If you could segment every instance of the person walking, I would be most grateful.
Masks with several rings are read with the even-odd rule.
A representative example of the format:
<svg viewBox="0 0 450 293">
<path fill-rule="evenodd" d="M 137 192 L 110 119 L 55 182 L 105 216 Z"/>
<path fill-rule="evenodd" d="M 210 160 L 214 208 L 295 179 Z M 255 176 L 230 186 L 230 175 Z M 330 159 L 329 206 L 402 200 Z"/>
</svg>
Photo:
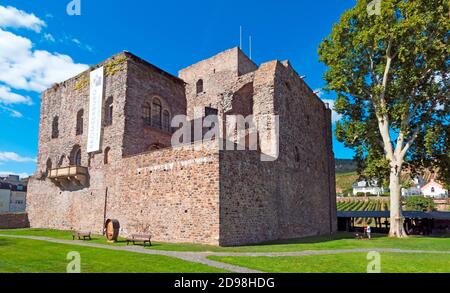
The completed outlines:
<svg viewBox="0 0 450 293">
<path fill-rule="evenodd" d="M 371 239 L 371 228 L 369 224 L 366 229 L 366 231 L 368 239 Z"/>
</svg>

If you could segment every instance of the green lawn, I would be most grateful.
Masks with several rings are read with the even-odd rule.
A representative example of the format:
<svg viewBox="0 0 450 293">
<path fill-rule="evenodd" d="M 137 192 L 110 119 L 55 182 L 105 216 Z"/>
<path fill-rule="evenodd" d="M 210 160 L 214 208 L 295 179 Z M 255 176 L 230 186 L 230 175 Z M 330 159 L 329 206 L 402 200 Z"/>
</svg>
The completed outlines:
<svg viewBox="0 0 450 293">
<path fill-rule="evenodd" d="M 66 256 L 69 251 L 78 251 L 81 255 L 82 272 L 221 272 L 218 269 L 165 256 L 148 255 L 124 251 L 117 251 L 73 245 L 66 245 L 35 240 L 4 237 L 0 237 L 0 272 L 65 272 L 67 263 Z M 179 251 L 243 252 L 282 252 L 333 249 L 373 248 L 392 248 L 416 250 L 433 250 L 450 251 L 450 238 L 412 237 L 405 239 L 393 239 L 385 236 L 377 235 L 371 240 L 356 240 L 351 233 L 339 233 L 331 237 L 314 237 L 285 241 L 281 241 L 250 246 L 230 247 L 220 247 L 204 245 L 157 243 L 147 249 Z M 238 256 L 228 257 L 210 256 L 210 259 L 268 272 L 366 272 L 367 260 L 367 253 L 347 253 L 343 254 L 314 255 L 290 257 L 254 257 Z M 416 253 L 383 253 L 381 261 L 383 272 L 450 272 L 450 254 Z M 15 230 L 0 230 L 0 234 L 31 236 L 36 236 L 72 240 L 71 232 L 45 229 L 17 229 Z M 94 236 L 92 243 L 108 244 L 103 236 Z M 117 243 L 108 245 L 126 245 L 122 239 Z"/>
<path fill-rule="evenodd" d="M 57 273 L 62 273 L 66 272 L 66 267 L 69 262 L 66 258 L 68 253 L 72 251 L 79 252 L 81 257 L 81 273 L 87 273 L 102 272 L 100 273 L 133 272 L 181 273 L 188 272 L 196 273 L 203 272 L 224 272 L 224 271 L 204 265 L 181 260 L 172 257 L 153 255 L 148 255 L 130 252 L 116 251 L 104 249 L 52 243 L 41 241 L 25 239 L 17 239 L 0 237 L 0 273 L 7 273 L 11 272 L 34 273 L 48 272 Z"/>
<path fill-rule="evenodd" d="M 418 237 L 410 237 L 406 239 L 401 239 L 389 238 L 383 235 L 377 235 L 371 240 L 355 240 L 353 234 L 349 233 L 339 233 L 331 237 L 312 237 L 301 239 L 296 239 L 285 241 L 278 241 L 257 245 L 233 247 L 221 247 L 205 245 L 189 244 L 176 244 L 155 242 L 150 249 L 177 251 L 200 251 L 223 252 L 281 252 L 311 250 L 338 249 L 369 248 L 394 248 L 424 250 L 450 250 L 450 238 Z M 44 229 L 18 229 L 14 230 L 0 230 L 0 234 L 19 235 L 28 235 L 48 237 L 62 239 L 72 239 L 70 232 Z M 108 244 L 103 236 L 94 236 L 92 242 L 97 243 Z M 124 241 L 110 245 L 125 245 Z"/>
<path fill-rule="evenodd" d="M 227 263 L 246 267 L 266 272 L 279 273 L 366 273 L 369 262 L 366 258 L 368 253 L 346 253 L 346 254 L 303 256 L 293 257 L 227 257 L 209 256 L 210 259 Z M 382 273 L 450 273 L 450 255 L 435 254 L 389 253 L 381 253 L 381 264 L 380 268 Z"/>
</svg>

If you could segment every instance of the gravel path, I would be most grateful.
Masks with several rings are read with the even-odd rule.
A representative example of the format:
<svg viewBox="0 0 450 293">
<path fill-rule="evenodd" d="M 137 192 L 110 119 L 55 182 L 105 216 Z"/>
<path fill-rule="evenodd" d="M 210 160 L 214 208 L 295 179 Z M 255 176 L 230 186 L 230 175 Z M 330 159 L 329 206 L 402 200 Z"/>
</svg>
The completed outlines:
<svg viewBox="0 0 450 293">
<path fill-rule="evenodd" d="M 424 250 L 414 250 L 387 248 L 375 248 L 353 249 L 319 250 L 311 250 L 288 252 L 265 252 L 261 253 L 245 252 L 191 252 L 169 251 L 146 249 L 141 246 L 115 246 L 88 242 L 77 240 L 65 240 L 45 237 L 31 236 L 7 235 L 0 234 L 0 237 L 19 238 L 36 240 L 62 244 L 75 245 L 120 251 L 124 251 L 154 255 L 160 255 L 172 257 L 192 262 L 204 264 L 213 267 L 227 270 L 232 272 L 241 273 L 263 273 L 259 271 L 247 268 L 211 260 L 206 257 L 211 256 L 230 256 L 234 257 L 238 256 L 255 257 L 271 257 L 294 256 L 319 255 L 352 253 L 376 251 L 379 252 L 402 253 L 419 253 L 442 254 L 450 254 L 450 251 Z"/>
</svg>

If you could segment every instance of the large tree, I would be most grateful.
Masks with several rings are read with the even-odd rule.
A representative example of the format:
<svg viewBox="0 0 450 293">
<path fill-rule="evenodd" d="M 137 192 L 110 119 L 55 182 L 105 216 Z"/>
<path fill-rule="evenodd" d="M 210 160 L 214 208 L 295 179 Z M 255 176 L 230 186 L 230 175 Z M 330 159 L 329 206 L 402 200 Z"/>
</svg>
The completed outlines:
<svg viewBox="0 0 450 293">
<path fill-rule="evenodd" d="M 319 49 L 320 60 L 328 66 L 324 77 L 327 83 L 326 89 L 337 94 L 335 109 L 343 117 L 336 125 L 336 138 L 355 150 L 355 157 L 360 163 L 360 174 L 366 177 L 376 177 L 389 182 L 391 207 L 390 216 L 390 237 L 406 237 L 403 225 L 401 198 L 401 175 L 406 169 L 410 172 L 417 173 L 425 169 L 442 170 L 441 175 L 449 175 L 450 102 L 449 89 L 450 77 L 449 42 L 450 18 L 448 0 L 380 0 L 381 8 L 378 14 L 369 8 L 376 1 L 358 0 L 355 7 L 345 12 L 334 26 L 330 35 L 324 40 Z"/>
</svg>

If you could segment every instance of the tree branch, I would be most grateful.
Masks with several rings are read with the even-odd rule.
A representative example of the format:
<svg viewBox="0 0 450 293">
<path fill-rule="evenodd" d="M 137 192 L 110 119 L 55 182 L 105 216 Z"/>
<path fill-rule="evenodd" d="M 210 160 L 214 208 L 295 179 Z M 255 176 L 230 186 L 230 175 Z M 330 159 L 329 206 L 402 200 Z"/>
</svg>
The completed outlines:
<svg viewBox="0 0 450 293">
<path fill-rule="evenodd" d="M 403 158 L 416 139 L 420 130 L 420 126 L 417 126 L 415 130 L 413 132 L 410 138 L 406 144 L 405 146 L 400 153 L 401 158 Z"/>
<path fill-rule="evenodd" d="M 395 161 L 392 143 L 389 131 L 389 123 L 388 116 L 386 112 L 386 102 L 385 97 L 387 89 L 387 84 L 392 60 L 391 55 L 392 40 L 389 40 L 388 47 L 386 51 L 386 64 L 383 76 L 382 85 L 382 89 L 380 95 L 380 105 L 377 104 L 376 101 L 373 101 L 374 106 L 376 115 L 377 116 L 379 129 L 384 143 L 384 149 L 387 157 L 391 162 Z"/>
</svg>

